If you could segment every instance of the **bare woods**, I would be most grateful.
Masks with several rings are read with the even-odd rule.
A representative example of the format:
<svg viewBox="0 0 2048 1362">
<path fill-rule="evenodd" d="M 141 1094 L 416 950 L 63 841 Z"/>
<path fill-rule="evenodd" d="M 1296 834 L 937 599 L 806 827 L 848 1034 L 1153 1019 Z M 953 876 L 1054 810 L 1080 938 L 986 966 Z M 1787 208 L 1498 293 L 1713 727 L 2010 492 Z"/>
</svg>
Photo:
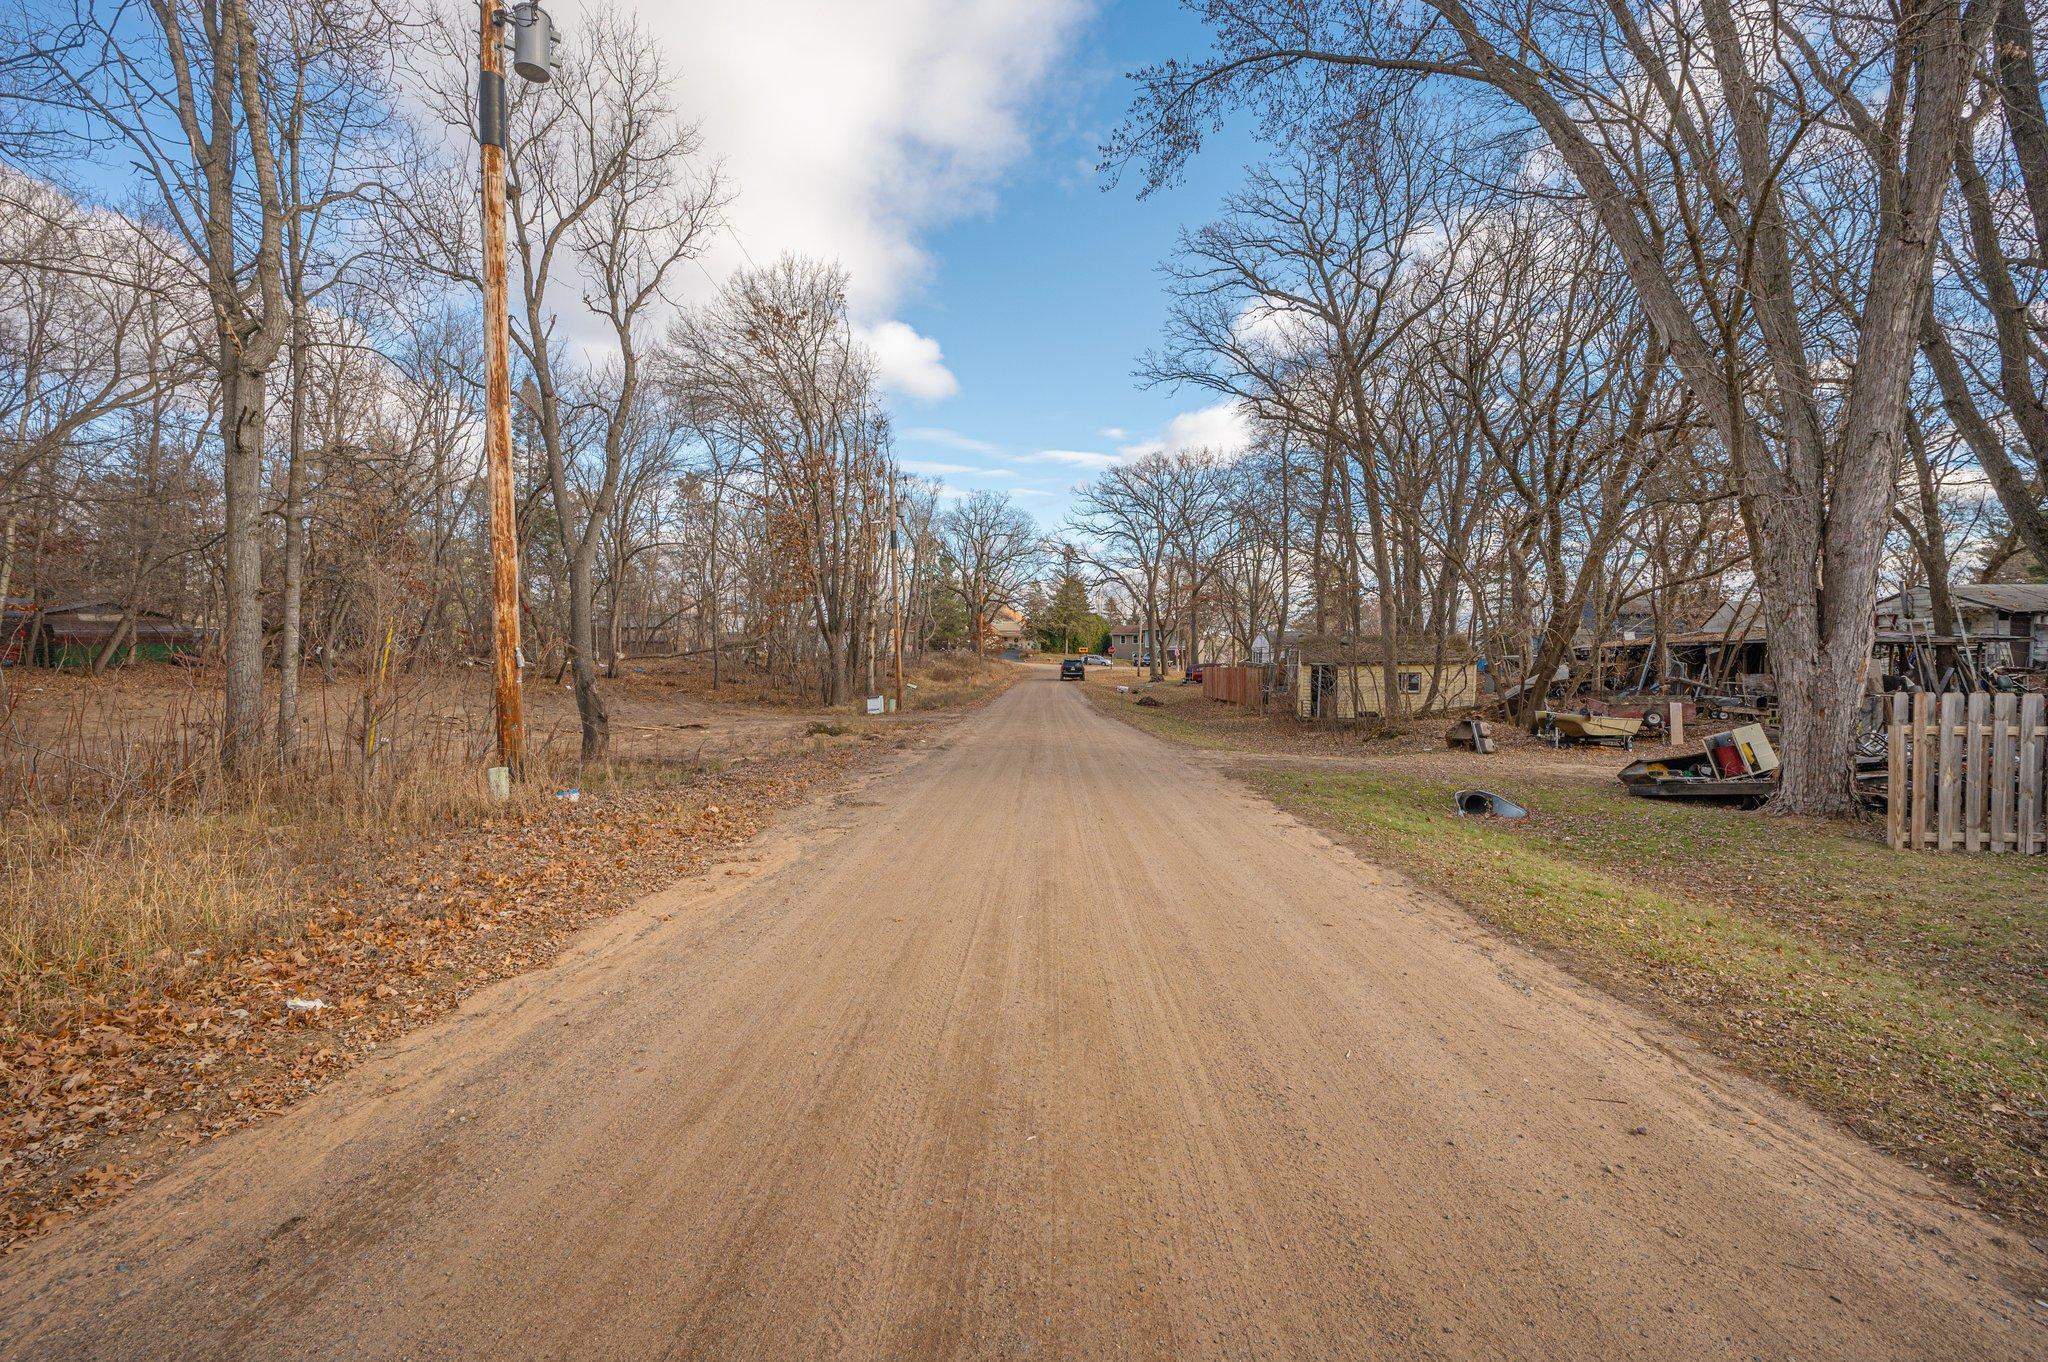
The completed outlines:
<svg viewBox="0 0 2048 1362">
<path fill-rule="evenodd" d="M 1580 626 L 1624 607 L 1664 629 L 1705 589 L 1760 612 L 1785 725 L 1784 807 L 1822 813 L 1848 805 L 1852 727 L 1870 662 L 1880 574 L 1929 586 L 1943 632 L 1951 572 L 2036 576 L 2048 570 L 2048 420 L 2044 420 L 2042 285 L 2048 274 L 2048 141 L 2037 58 L 2039 13 L 2023 0 L 1922 0 L 1907 4 L 1470 4 L 1206 0 L 1212 51 L 1142 71 L 1131 115 L 1106 148 L 1107 169 L 1168 184 L 1223 119 L 1252 124 L 1269 158 L 1217 222 L 1188 233 L 1166 269 L 1178 303 L 1148 376 L 1228 393 L 1250 406 L 1271 458 L 1303 460 L 1312 611 L 1386 653 L 1471 623 L 1486 650 L 1547 681 Z"/>
<path fill-rule="evenodd" d="M 301 669 L 386 677 L 476 658 L 489 648 L 487 518 L 480 471 L 482 374 L 471 13 L 421 23 L 413 12 L 264 0 L 195 0 L 136 8 L 80 3 L 38 8 L 25 45 L 0 67 L 0 597 L 41 607 L 88 601 L 120 623 L 81 650 L 24 624 L 13 643 L 95 672 L 129 656 L 193 653 L 219 665 L 224 694 L 207 712 L 224 766 L 291 767 L 305 740 Z M 968 643 L 967 589 L 952 570 L 940 487 L 897 470 L 873 358 L 849 325 L 846 278 L 834 265 L 788 257 L 714 280 L 702 265 L 736 190 L 680 102 L 673 71 L 627 10 L 601 7 L 578 24 L 553 83 L 514 90 L 508 147 L 514 418 L 528 675 L 574 686 L 585 760 L 610 746 L 602 677 L 635 652 L 707 658 L 716 683 L 739 669 L 840 702 L 868 684 L 896 620 L 888 564 L 893 526 L 907 648 Z"/>
</svg>

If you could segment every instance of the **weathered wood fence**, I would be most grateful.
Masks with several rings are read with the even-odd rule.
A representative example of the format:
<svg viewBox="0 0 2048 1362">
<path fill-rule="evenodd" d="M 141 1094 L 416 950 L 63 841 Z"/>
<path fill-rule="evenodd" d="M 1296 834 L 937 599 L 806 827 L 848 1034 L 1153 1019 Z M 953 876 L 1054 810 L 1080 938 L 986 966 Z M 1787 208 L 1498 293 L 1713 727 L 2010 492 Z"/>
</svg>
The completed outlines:
<svg viewBox="0 0 2048 1362">
<path fill-rule="evenodd" d="M 1924 693 L 1894 696 L 1888 734 L 1888 840 L 1893 849 L 2048 854 L 2048 728 L 2043 695 Z"/>
<path fill-rule="evenodd" d="M 1208 666 L 1203 670 L 1202 691 L 1205 698 L 1220 700 L 1257 709 L 1264 706 L 1266 678 L 1269 668 L 1255 665 L 1236 666 Z"/>
</svg>

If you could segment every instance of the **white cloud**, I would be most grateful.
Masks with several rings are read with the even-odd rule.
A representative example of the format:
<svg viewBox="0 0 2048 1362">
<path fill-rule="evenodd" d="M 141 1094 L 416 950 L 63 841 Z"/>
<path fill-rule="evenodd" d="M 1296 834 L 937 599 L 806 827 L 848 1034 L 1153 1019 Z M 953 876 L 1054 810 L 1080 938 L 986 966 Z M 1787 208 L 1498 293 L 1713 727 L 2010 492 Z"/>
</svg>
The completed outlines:
<svg viewBox="0 0 2048 1362">
<path fill-rule="evenodd" d="M 936 445 L 965 452 L 992 455 L 999 452 L 999 447 L 990 442 L 973 438 L 952 430 L 933 427 L 913 427 L 898 432 L 900 438 L 912 442 Z"/>
<path fill-rule="evenodd" d="M 751 258 L 761 264 L 788 250 L 839 260 L 851 272 L 851 307 L 862 320 L 886 319 L 929 269 L 919 236 L 934 226 L 988 209 L 999 178 L 1027 150 L 1027 113 L 1060 63 L 1092 5 L 1090 0 L 679 0 L 642 9 L 643 22 L 662 40 L 674 66 L 678 106 L 700 122 L 707 154 L 721 156 L 738 193 L 729 214 L 737 239 L 719 244 L 705 265 L 716 276 Z"/>
<path fill-rule="evenodd" d="M 873 353 L 882 387 L 921 402 L 935 402 L 952 396 L 959 391 L 958 381 L 944 363 L 940 344 L 900 321 L 890 320 L 870 326 L 856 327 L 856 333 Z"/>
<path fill-rule="evenodd" d="M 1170 452 L 1207 452 L 1220 457 L 1234 458 L 1250 447 L 1253 437 L 1251 422 L 1247 413 L 1237 401 L 1228 400 L 1174 417 L 1166 430 L 1165 443 Z"/>
<path fill-rule="evenodd" d="M 1076 467 L 1093 468 L 1106 468 L 1120 461 L 1118 455 L 1098 452 L 1056 449 L 1048 449 L 1021 456 L 1021 461 L 1033 463 L 1053 463 Z"/>
<path fill-rule="evenodd" d="M 1253 437 L 1250 416 L 1236 400 L 1227 400 L 1172 417 L 1160 438 L 1122 446 L 1117 453 L 1120 458 L 1134 458 L 1157 452 L 1202 454 L 1219 459 L 1234 459 L 1250 447 Z"/>
<path fill-rule="evenodd" d="M 1312 350 L 1323 342 L 1328 329 L 1313 313 L 1281 299 L 1261 297 L 1246 301 L 1231 325 L 1233 334 L 1240 343 L 1276 356 L 1294 356 Z"/>
<path fill-rule="evenodd" d="M 1129 438 L 1126 431 L 1123 427 L 1111 426 L 1102 429 L 1099 433 L 1105 439 L 1121 442 Z"/>
<path fill-rule="evenodd" d="M 1249 414 L 1236 401 L 1228 400 L 1174 416 L 1157 437 L 1120 444 L 1113 453 L 1087 450 L 1045 449 L 1017 456 L 1016 462 L 1059 465 L 1092 473 L 1154 453 L 1191 453 L 1222 460 L 1233 460 L 1249 448 L 1254 438 Z M 1104 429 L 1105 436 L 1123 437 L 1126 432 L 1118 426 Z"/>
</svg>

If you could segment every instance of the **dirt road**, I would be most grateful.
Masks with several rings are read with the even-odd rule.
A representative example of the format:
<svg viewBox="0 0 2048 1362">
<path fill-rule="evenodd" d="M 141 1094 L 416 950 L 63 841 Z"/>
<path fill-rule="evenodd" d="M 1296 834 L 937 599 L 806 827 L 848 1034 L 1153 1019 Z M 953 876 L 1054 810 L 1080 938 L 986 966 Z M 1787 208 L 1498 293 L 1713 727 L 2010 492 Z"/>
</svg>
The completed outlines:
<svg viewBox="0 0 2048 1362">
<path fill-rule="evenodd" d="M 0 1356 L 30 1358 L 1467 1358 L 2015 1358 L 2048 1354 L 2048 1313 L 2022 1287 L 2042 1256 L 1799 1109 L 1697 1057 L 1674 1036 L 1357 860 L 1182 755 L 1100 714 L 1049 675 L 1022 683 L 943 742 L 812 815 L 760 859 L 649 901 L 554 969 L 500 986 L 277 1121 L 211 1146 L 169 1178 L 0 1264 Z"/>
</svg>

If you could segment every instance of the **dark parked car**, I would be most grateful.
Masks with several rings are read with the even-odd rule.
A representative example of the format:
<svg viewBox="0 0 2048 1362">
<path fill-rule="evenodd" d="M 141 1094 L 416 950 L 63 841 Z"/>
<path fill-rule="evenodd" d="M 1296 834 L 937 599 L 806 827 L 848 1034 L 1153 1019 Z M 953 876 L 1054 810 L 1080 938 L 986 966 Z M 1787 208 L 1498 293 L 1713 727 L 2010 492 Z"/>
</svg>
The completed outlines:
<svg viewBox="0 0 2048 1362">
<path fill-rule="evenodd" d="M 1072 680 L 1085 680 L 1085 664 L 1083 660 L 1078 658 L 1067 658 L 1060 663 L 1060 677 L 1061 681 Z"/>
<path fill-rule="evenodd" d="M 1208 664 L 1197 662 L 1190 665 L 1185 672 L 1183 684 L 1196 684 L 1202 681 L 1205 668 Z"/>
</svg>

